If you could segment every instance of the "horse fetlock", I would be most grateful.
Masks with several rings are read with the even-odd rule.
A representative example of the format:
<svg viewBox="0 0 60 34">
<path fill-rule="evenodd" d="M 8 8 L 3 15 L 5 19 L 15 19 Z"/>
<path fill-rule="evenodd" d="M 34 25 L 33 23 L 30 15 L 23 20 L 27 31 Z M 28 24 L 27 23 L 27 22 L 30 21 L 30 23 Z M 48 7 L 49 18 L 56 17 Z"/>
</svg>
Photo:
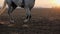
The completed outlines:
<svg viewBox="0 0 60 34">
<path fill-rule="evenodd" d="M 31 19 L 31 15 L 27 15 L 26 19 Z"/>
</svg>

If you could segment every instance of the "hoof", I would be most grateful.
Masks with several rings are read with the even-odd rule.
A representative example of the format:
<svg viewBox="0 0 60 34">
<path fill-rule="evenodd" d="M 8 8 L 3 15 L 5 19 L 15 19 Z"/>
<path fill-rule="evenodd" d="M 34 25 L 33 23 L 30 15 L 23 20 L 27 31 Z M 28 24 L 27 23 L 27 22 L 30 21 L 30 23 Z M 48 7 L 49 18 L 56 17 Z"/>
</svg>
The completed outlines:
<svg viewBox="0 0 60 34">
<path fill-rule="evenodd" d="M 25 19 L 24 22 L 28 22 L 29 20 L 30 19 Z"/>
<path fill-rule="evenodd" d="M 14 20 L 10 20 L 10 23 L 13 24 L 14 24 Z"/>
<path fill-rule="evenodd" d="M 16 24 L 10 24 L 7 26 L 12 27 L 16 26 L 14 25 Z"/>
<path fill-rule="evenodd" d="M 21 26 L 25 27 L 30 27 L 28 25 L 24 24 L 24 25 Z"/>
</svg>

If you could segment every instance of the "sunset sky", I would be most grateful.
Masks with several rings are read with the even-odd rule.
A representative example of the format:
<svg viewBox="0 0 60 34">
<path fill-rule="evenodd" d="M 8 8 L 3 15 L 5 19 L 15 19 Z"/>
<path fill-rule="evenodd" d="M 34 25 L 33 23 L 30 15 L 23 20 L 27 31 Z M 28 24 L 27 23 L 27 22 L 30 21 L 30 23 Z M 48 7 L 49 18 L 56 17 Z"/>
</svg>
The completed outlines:
<svg viewBox="0 0 60 34">
<path fill-rule="evenodd" d="M 59 0 L 58 1 L 54 0 L 36 0 L 35 3 L 35 7 L 36 7 L 40 8 L 38 7 L 43 8 L 49 8 L 57 6 L 60 6 L 60 2 L 58 2 Z M 4 5 L 3 4 L 3 0 L 0 0 L 0 6 Z"/>
</svg>

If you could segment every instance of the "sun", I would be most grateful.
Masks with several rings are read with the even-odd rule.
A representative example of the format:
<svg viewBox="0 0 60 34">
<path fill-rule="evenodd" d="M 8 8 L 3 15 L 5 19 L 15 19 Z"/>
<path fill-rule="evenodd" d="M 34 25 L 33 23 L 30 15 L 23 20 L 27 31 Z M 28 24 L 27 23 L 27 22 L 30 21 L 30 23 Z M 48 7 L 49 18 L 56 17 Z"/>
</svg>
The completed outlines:
<svg viewBox="0 0 60 34">
<path fill-rule="evenodd" d="M 54 6 L 59 7 L 60 7 L 60 0 L 51 0 L 51 2 Z"/>
<path fill-rule="evenodd" d="M 60 0 L 55 0 L 54 3 L 58 5 L 60 5 Z"/>
<path fill-rule="evenodd" d="M 56 3 L 59 4 L 60 4 L 60 0 L 56 0 Z"/>
</svg>

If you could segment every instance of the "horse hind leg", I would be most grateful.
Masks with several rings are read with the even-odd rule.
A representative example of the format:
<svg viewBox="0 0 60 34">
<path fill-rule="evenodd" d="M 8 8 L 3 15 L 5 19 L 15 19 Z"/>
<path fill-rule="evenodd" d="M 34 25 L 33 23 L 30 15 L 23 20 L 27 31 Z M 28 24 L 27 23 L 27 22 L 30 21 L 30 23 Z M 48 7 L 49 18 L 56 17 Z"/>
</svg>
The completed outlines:
<svg viewBox="0 0 60 34">
<path fill-rule="evenodd" d="M 6 9 L 6 3 L 5 0 L 3 6 L 0 11 L 0 16 Z"/>
<path fill-rule="evenodd" d="M 31 18 L 31 9 L 29 8 L 25 8 L 26 14 L 26 20 L 25 18 L 24 22 L 28 22 Z"/>
</svg>

